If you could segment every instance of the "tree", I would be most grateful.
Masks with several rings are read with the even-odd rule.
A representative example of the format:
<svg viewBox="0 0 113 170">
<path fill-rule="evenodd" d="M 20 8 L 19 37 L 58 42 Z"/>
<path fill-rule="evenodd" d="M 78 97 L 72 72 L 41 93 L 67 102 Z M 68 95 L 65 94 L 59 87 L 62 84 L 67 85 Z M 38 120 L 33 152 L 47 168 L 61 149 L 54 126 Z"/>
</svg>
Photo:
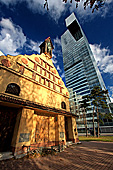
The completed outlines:
<svg viewBox="0 0 113 170">
<path fill-rule="evenodd" d="M 98 126 L 97 130 L 98 128 L 97 132 L 98 132 L 97 136 L 99 137 L 99 108 L 103 108 L 104 109 L 108 108 L 106 100 L 106 95 L 108 94 L 108 90 L 102 90 L 99 86 L 95 86 L 91 91 L 90 99 L 92 100 L 92 104 L 94 105 L 93 112 L 93 121 L 94 135 L 95 137 L 95 133 L 94 120 L 94 112 L 96 108 L 97 118 L 97 128 Z"/>
<path fill-rule="evenodd" d="M 84 9 L 86 9 L 89 4 L 90 6 L 91 10 L 92 8 L 92 14 L 96 8 L 96 10 L 97 10 L 104 5 L 106 0 L 84 0 L 84 2 L 83 7 L 84 5 Z M 72 3 L 74 1 L 76 2 L 76 8 L 77 8 L 80 1 L 83 1 L 83 0 L 71 0 L 68 2 Z M 48 0 L 45 0 L 44 7 L 45 8 L 46 6 L 47 10 L 49 10 L 48 5 Z M 67 3 L 68 1 L 67 0 L 63 0 L 61 1 Z"/>
<path fill-rule="evenodd" d="M 111 113 L 107 113 L 109 114 L 105 114 L 104 118 L 105 116 L 105 119 L 112 120 L 113 118 L 113 114 Z"/>
<path fill-rule="evenodd" d="M 86 113 L 88 109 L 89 105 L 90 106 L 89 102 L 90 100 L 89 96 L 83 96 L 82 99 L 84 100 L 81 101 L 80 108 L 84 109 L 83 110 L 83 113 L 84 123 L 86 131 L 86 137 L 88 137 L 88 131 L 87 124 Z"/>
</svg>

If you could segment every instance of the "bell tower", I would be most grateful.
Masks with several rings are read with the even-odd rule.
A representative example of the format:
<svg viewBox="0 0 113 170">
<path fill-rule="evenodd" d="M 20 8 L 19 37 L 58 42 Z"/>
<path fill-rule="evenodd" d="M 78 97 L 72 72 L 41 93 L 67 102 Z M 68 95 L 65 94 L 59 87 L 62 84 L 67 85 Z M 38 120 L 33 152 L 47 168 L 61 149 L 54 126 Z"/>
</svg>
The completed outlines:
<svg viewBox="0 0 113 170">
<path fill-rule="evenodd" d="M 46 40 L 45 38 L 45 41 L 39 46 L 40 48 L 40 55 L 42 53 L 47 54 L 49 58 L 52 58 L 52 51 L 54 48 L 51 40 L 49 36 Z"/>
</svg>

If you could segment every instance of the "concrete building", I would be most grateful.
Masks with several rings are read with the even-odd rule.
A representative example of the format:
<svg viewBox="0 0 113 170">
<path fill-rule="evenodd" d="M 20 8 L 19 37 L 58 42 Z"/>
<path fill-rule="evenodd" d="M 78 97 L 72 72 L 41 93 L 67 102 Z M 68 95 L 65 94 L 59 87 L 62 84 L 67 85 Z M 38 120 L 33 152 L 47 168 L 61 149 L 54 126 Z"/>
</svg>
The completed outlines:
<svg viewBox="0 0 113 170">
<path fill-rule="evenodd" d="M 78 138 L 76 124 L 75 115 L 70 113 L 69 102 L 69 93 L 51 60 L 52 56 L 52 52 L 53 46 L 49 36 L 40 46 L 41 54 L 23 55 L 13 56 L 9 55 L 5 56 L 3 54 L 0 58 L 0 152 L 12 150 L 15 154 L 24 148 L 30 147 L 31 150 L 34 147 L 44 147 L 57 145 L 62 143 L 64 144 L 68 141 L 77 142 Z"/>
<path fill-rule="evenodd" d="M 62 48 L 63 56 L 64 69 L 65 73 L 66 84 L 67 88 L 72 88 L 73 90 L 73 95 L 76 91 L 76 95 L 82 95 L 80 96 L 90 95 L 90 93 L 94 86 L 99 86 L 104 90 L 106 89 L 105 85 L 93 55 L 91 50 L 87 39 L 77 19 L 74 14 L 73 12 L 65 21 L 66 21 L 66 25 L 67 29 L 63 35 L 61 37 Z M 93 108 L 91 104 L 89 112 L 88 110 L 87 113 L 87 119 L 88 127 L 89 129 L 93 127 L 92 122 L 92 116 Z M 84 124 L 80 124 L 82 125 L 78 125 L 78 132 L 85 132 L 85 129 Z M 95 126 L 97 126 L 96 120 L 97 118 L 95 114 L 95 116 Z M 109 97 L 107 97 L 107 101 L 108 103 L 110 102 Z M 77 106 L 76 99 L 74 99 L 75 103 Z M 104 111 L 101 112 L 105 112 L 105 109 Z M 72 100 L 71 97 L 70 100 Z M 107 111 L 110 112 L 110 111 L 111 110 Z M 78 121 L 80 121 L 79 118 Z"/>
</svg>

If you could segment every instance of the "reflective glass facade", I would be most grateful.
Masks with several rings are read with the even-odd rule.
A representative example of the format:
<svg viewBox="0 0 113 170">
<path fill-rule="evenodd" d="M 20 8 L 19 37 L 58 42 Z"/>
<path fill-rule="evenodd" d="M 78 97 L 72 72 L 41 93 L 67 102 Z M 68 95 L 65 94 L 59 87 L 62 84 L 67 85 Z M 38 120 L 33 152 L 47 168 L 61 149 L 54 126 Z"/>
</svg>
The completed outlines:
<svg viewBox="0 0 113 170">
<path fill-rule="evenodd" d="M 102 78 L 93 55 L 86 37 L 83 31 L 74 14 L 73 12 L 65 21 L 66 21 L 67 30 L 61 37 L 62 48 L 63 56 L 64 69 L 65 73 L 66 84 L 67 88 L 72 89 L 73 89 L 73 95 L 76 91 L 76 95 L 83 95 L 81 96 L 89 95 L 91 91 L 94 86 L 99 86 L 103 89 L 105 89 L 105 85 Z M 91 110 L 87 112 L 87 120 L 89 128 L 92 127 L 92 106 L 90 106 L 91 108 Z M 78 126 L 78 132 L 80 128 L 81 129 L 81 133 L 84 126 L 82 124 Z M 75 103 L 76 106 L 76 99 L 74 99 Z M 71 98 L 73 98 L 72 95 Z"/>
</svg>

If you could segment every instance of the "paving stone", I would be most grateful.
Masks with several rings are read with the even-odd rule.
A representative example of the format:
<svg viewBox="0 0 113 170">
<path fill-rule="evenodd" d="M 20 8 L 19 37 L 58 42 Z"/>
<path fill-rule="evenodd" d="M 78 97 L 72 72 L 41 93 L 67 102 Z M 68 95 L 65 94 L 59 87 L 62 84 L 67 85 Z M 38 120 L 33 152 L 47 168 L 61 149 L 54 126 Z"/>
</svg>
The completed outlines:
<svg viewBox="0 0 113 170">
<path fill-rule="evenodd" d="M 113 142 L 96 142 L 98 141 L 87 142 L 85 141 L 81 143 L 83 144 L 77 145 L 72 145 L 67 148 L 62 152 L 57 154 L 58 155 L 49 155 L 45 157 L 41 157 L 32 159 L 28 159 L 24 160 L 23 159 L 15 160 L 10 160 L 4 161 L 6 160 L 0 161 L 0 170 L 10 170 L 8 169 L 15 170 L 65 170 L 90 170 L 113 170 Z"/>
</svg>

